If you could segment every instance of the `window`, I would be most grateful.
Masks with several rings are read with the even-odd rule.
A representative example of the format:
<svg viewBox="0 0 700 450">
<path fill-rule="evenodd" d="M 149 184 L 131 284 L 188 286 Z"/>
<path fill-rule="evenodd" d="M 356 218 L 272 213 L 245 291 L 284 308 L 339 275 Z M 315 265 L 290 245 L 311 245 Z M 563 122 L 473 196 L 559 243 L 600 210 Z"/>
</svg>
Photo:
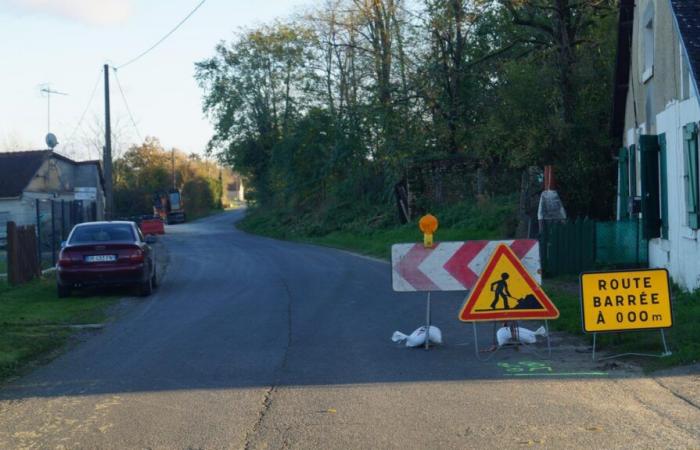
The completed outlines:
<svg viewBox="0 0 700 450">
<path fill-rule="evenodd" d="M 648 5 L 644 14 L 642 24 L 643 53 L 643 62 L 642 67 L 643 71 L 642 76 L 642 82 L 646 82 L 653 76 L 654 60 L 654 1 L 648 3 Z"/>
<path fill-rule="evenodd" d="M 690 228 L 695 229 L 700 228 L 700 212 L 699 203 L 700 191 L 698 177 L 698 126 L 694 123 L 690 123 L 684 127 L 684 180 L 686 213 L 686 223 Z"/>
<path fill-rule="evenodd" d="M 70 244 L 97 243 L 102 243 L 118 241 L 121 242 L 133 242 L 135 239 L 132 226 L 128 224 L 109 223 L 111 224 L 90 224 L 77 226 L 74 230 L 70 239 Z"/>
</svg>

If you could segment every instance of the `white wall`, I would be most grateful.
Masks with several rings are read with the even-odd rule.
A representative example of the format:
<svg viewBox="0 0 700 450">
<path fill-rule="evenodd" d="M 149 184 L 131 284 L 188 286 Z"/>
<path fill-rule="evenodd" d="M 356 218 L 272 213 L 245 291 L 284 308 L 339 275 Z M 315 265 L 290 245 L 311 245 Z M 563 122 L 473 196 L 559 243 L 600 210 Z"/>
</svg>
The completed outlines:
<svg viewBox="0 0 700 450">
<path fill-rule="evenodd" d="M 649 244 L 649 261 L 651 267 L 663 267 L 668 269 L 674 281 L 686 289 L 694 290 L 700 287 L 700 243 L 698 239 L 698 231 L 690 229 L 686 224 L 685 188 L 683 175 L 684 169 L 683 127 L 688 123 L 700 121 L 700 105 L 696 96 L 682 102 L 673 102 L 662 112 L 657 115 L 657 134 L 666 134 L 667 152 L 667 165 L 669 229 L 669 239 L 652 239 Z"/>
<path fill-rule="evenodd" d="M 20 225 L 24 225 L 34 223 L 34 220 L 30 217 L 28 217 L 27 206 L 19 199 L 4 199 L 0 201 L 0 212 L 10 212 L 7 221 L 13 221 Z M 2 233 L 4 236 L 4 229 Z"/>
</svg>

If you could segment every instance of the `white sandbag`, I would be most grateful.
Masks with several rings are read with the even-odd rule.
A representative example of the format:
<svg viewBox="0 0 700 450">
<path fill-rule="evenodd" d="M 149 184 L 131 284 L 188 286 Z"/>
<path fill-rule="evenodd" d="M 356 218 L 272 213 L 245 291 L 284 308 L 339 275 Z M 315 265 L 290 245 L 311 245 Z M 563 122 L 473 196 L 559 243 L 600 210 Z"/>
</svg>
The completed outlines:
<svg viewBox="0 0 700 450">
<path fill-rule="evenodd" d="M 422 326 L 409 335 L 396 331 L 392 336 L 392 342 L 406 342 L 406 346 L 411 347 L 417 347 L 425 344 L 425 335 L 426 327 Z M 429 342 L 436 344 L 442 344 L 442 334 L 440 329 L 434 326 L 430 326 L 429 335 Z"/>
<path fill-rule="evenodd" d="M 518 327 L 518 334 L 519 342 L 529 344 L 534 344 L 537 340 L 537 336 L 546 336 L 546 329 L 542 326 L 534 332 L 528 329 Z M 498 345 L 501 346 L 509 342 L 513 338 L 510 327 L 503 327 L 498 330 L 496 334 Z"/>
</svg>

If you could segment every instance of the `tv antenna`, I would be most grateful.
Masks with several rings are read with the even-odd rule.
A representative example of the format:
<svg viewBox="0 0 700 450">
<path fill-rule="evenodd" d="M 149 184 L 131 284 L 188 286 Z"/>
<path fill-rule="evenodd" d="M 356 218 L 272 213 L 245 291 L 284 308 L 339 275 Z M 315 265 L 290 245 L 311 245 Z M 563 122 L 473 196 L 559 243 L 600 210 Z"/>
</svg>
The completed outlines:
<svg viewBox="0 0 700 450">
<path fill-rule="evenodd" d="M 67 96 L 68 94 L 51 89 L 50 83 L 46 83 L 40 90 L 40 92 L 45 93 L 47 97 L 47 132 L 50 133 L 51 131 L 51 123 L 50 119 L 51 109 L 51 95 L 58 95 Z"/>
</svg>

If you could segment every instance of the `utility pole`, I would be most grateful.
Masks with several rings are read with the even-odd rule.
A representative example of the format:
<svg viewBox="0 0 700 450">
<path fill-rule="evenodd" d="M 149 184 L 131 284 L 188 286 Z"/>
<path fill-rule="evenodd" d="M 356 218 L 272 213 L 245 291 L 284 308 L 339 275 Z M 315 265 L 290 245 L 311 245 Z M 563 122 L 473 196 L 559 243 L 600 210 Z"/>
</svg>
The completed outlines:
<svg viewBox="0 0 700 450">
<path fill-rule="evenodd" d="M 106 216 L 107 220 L 112 220 L 114 216 L 113 193 L 112 155 L 111 140 L 110 98 L 109 87 L 109 64 L 104 64 L 104 82 L 105 104 L 105 142 L 103 158 L 105 184 Z"/>
<path fill-rule="evenodd" d="M 175 161 L 175 157 L 174 153 L 175 149 L 174 146 L 171 150 L 171 154 L 172 174 L 172 181 L 173 185 L 172 189 L 175 190 L 177 189 L 176 182 Z"/>
</svg>

